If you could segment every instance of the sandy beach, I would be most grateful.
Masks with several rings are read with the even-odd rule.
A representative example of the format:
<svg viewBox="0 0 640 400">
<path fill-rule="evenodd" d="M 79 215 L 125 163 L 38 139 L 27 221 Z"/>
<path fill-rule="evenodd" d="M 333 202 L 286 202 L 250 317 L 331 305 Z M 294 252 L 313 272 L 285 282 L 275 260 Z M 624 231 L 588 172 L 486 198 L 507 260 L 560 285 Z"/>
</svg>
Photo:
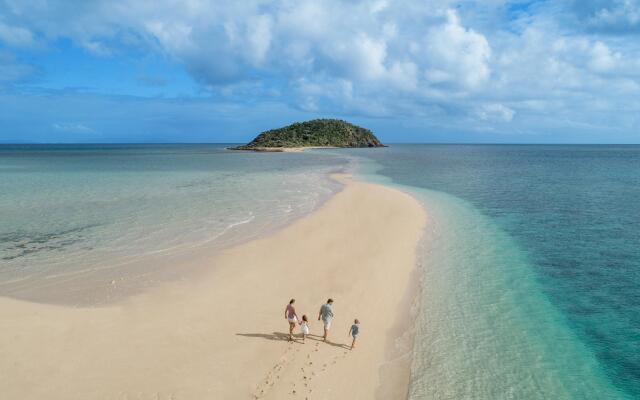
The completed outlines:
<svg viewBox="0 0 640 400">
<path fill-rule="evenodd" d="M 0 392 L 5 399 L 342 399 L 404 398 L 408 386 L 411 337 L 410 309 L 417 286 L 415 249 L 427 218 L 420 204 L 410 196 L 391 188 L 353 181 L 344 176 L 345 188 L 314 213 L 268 237 L 232 248 L 216 255 L 187 261 L 203 265 L 190 279 L 165 283 L 107 306 L 78 308 L 27 302 L 5 298 L 0 299 Z M 292 343 L 287 341 L 287 322 L 282 314 L 290 298 L 295 298 L 297 313 L 309 316 L 312 336 L 303 344 L 299 339 Z M 328 343 L 319 341 L 323 326 L 317 319 L 319 308 L 328 297 L 333 297 L 335 317 Z M 348 350 L 348 330 L 356 316 L 362 322 L 356 350 Z"/>
</svg>

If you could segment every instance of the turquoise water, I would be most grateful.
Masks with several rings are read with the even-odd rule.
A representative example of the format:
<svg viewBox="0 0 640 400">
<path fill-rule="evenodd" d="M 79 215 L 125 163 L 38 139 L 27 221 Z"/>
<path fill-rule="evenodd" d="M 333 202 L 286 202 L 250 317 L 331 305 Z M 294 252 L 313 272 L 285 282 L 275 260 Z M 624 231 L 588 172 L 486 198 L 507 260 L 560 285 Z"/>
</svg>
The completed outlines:
<svg viewBox="0 0 640 400">
<path fill-rule="evenodd" d="M 220 145 L 140 145 L 136 146 L 0 146 L 0 295 L 20 297 L 40 281 L 126 264 L 150 254 L 168 254 L 203 245 L 219 249 L 270 232 L 313 210 L 340 187 L 326 177 L 329 172 L 356 169 L 364 179 L 391 185 L 413 194 L 427 208 L 429 221 L 420 250 L 422 282 L 409 398 L 415 399 L 640 399 L 640 156 L 639 146 L 532 146 L 400 145 L 378 149 L 338 150 L 280 154 L 229 152 Z"/>
<path fill-rule="evenodd" d="M 0 288 L 0 294 L 28 298 L 31 287 L 43 281 L 63 280 L 78 273 L 127 265 L 151 254 L 170 254 L 206 244 L 210 248 L 221 248 L 264 234 L 312 211 L 340 187 L 327 178 L 327 173 L 346 166 L 344 158 L 306 154 L 267 154 L 227 151 L 223 145 L 165 145 L 61 146 L 0 146 Z"/>
<path fill-rule="evenodd" d="M 640 146 L 530 146 L 400 145 L 367 153 L 362 173 L 367 179 L 394 185 L 412 193 L 426 205 L 430 222 L 422 249 L 423 293 L 420 304 L 410 399 L 640 399 L 640 201 Z"/>
</svg>

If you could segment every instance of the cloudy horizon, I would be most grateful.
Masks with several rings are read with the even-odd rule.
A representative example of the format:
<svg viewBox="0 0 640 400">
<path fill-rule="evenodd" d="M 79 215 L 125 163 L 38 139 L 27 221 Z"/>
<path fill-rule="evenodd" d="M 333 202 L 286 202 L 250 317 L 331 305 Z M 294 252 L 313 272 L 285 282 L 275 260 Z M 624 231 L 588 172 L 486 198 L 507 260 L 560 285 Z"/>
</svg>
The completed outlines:
<svg viewBox="0 0 640 400">
<path fill-rule="evenodd" d="M 342 118 L 371 129 L 385 142 L 509 143 L 640 143 L 640 0 L 536 1 L 481 0 L 477 1 L 340 1 L 336 0 L 223 2 L 210 0 L 140 2 L 131 0 L 95 1 L 0 0 L 0 143 L 27 142 L 244 142 L 263 130 L 313 118 Z"/>
</svg>

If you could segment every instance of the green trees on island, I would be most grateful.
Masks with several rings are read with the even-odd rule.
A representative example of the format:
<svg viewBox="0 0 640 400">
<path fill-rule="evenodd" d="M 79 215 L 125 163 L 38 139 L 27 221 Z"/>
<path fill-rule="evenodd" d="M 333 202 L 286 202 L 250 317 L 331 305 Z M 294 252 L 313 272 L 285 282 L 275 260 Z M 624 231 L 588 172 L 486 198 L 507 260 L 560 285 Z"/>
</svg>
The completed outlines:
<svg viewBox="0 0 640 400">
<path fill-rule="evenodd" d="M 332 119 L 316 119 L 312 121 L 298 122 L 288 126 L 263 132 L 246 145 L 235 147 L 234 150 L 266 150 L 274 148 L 309 147 L 380 147 L 384 146 L 370 130 L 352 124 L 342 120 Z"/>
</svg>

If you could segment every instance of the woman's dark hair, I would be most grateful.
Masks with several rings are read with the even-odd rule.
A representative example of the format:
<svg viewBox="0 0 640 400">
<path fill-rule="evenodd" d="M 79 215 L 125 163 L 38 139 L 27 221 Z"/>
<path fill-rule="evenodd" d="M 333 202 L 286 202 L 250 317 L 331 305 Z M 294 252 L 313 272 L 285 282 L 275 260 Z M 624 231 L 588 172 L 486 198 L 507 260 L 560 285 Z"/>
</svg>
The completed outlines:
<svg viewBox="0 0 640 400">
<path fill-rule="evenodd" d="M 291 299 L 289 303 L 289 304 L 293 304 L 295 301 L 295 299 Z"/>
<path fill-rule="evenodd" d="M 330 297 L 327 301 L 327 303 L 333 303 L 333 299 L 331 298 Z"/>
</svg>

